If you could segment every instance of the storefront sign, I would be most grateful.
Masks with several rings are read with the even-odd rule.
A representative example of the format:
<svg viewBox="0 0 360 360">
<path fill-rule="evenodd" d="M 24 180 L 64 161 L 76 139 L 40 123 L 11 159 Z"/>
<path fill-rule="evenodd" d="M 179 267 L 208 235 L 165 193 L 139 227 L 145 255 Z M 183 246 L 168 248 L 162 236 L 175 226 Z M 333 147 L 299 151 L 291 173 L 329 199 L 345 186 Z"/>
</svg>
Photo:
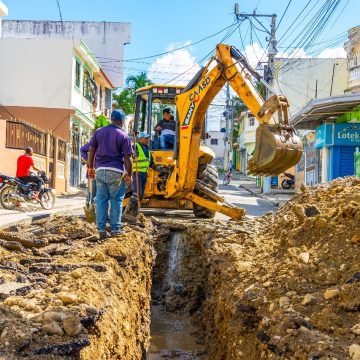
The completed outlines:
<svg viewBox="0 0 360 360">
<path fill-rule="evenodd" d="M 360 146 L 360 124 L 356 123 L 344 123 L 340 124 L 324 124 L 319 127 L 315 130 L 315 148 L 319 148 L 335 146 Z"/>
</svg>

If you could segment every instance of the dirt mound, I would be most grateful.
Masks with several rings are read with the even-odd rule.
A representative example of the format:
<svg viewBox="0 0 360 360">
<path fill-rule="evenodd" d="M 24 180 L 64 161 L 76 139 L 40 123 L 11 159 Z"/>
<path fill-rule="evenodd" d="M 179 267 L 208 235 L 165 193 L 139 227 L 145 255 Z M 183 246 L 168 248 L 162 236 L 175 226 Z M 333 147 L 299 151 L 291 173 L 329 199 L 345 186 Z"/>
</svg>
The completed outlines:
<svg viewBox="0 0 360 360">
<path fill-rule="evenodd" d="M 38 221 L 30 225 L 13 226 L 0 232 L 0 358 L 9 360 L 22 358 L 33 359 L 100 359 L 129 358 L 140 359 L 144 356 L 146 344 L 149 336 L 151 272 L 153 257 L 152 246 L 148 229 L 126 227 L 124 235 L 99 243 L 94 226 L 77 217 L 67 216 L 59 216 L 54 218 Z"/>
<path fill-rule="evenodd" d="M 360 262 L 359 257 L 360 233 L 360 179 L 346 178 L 310 189 L 306 189 L 274 214 L 270 214 L 252 222 L 254 227 L 250 234 L 239 234 L 230 222 L 227 236 L 215 233 L 207 251 L 208 264 L 210 268 L 208 279 L 208 297 L 204 306 L 205 324 L 210 352 L 214 359 L 347 359 L 352 351 L 354 360 L 360 338 Z"/>
</svg>

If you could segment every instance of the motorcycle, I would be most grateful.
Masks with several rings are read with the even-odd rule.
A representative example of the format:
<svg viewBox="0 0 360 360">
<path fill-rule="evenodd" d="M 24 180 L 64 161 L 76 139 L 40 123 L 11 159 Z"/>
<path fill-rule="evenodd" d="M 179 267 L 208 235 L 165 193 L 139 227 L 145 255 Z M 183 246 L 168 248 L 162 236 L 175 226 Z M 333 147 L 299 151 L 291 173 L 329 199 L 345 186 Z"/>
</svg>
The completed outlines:
<svg viewBox="0 0 360 360">
<path fill-rule="evenodd" d="M 4 175 L 1 173 L 0 174 L 0 192 L 1 190 L 4 186 L 6 183 L 5 179 L 4 181 L 4 176 L 6 177 L 6 175 Z"/>
<path fill-rule="evenodd" d="M 229 185 L 231 181 L 233 176 L 232 172 L 228 171 L 225 175 L 223 179 L 223 185 Z"/>
<path fill-rule="evenodd" d="M 1 174 L 1 177 L 4 184 L 1 189 L 0 194 L 0 200 L 1 204 L 5 209 L 12 210 L 16 208 L 22 202 L 27 202 L 36 204 L 39 203 L 43 209 L 48 210 L 52 209 L 55 203 L 55 196 L 51 188 L 48 187 L 50 180 L 45 173 L 41 173 L 40 177 L 42 178 L 43 184 L 39 195 L 37 199 L 35 195 L 36 193 L 37 184 L 30 182 L 24 183 L 18 178 Z"/>
<path fill-rule="evenodd" d="M 282 180 L 282 181 L 281 185 L 283 189 L 291 189 L 295 184 L 295 176 L 293 174 L 287 173 L 283 173 L 286 178 Z"/>
</svg>

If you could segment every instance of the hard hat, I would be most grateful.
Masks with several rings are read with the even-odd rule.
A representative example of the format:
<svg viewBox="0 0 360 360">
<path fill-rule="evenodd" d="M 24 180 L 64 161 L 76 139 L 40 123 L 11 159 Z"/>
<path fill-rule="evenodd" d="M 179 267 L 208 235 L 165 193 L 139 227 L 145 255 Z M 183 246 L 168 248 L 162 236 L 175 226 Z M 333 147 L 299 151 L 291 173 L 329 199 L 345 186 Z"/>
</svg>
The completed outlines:
<svg viewBox="0 0 360 360">
<path fill-rule="evenodd" d="M 143 138 L 149 138 L 150 136 L 148 133 L 144 132 L 140 132 L 138 135 L 139 140 L 140 139 Z"/>
</svg>

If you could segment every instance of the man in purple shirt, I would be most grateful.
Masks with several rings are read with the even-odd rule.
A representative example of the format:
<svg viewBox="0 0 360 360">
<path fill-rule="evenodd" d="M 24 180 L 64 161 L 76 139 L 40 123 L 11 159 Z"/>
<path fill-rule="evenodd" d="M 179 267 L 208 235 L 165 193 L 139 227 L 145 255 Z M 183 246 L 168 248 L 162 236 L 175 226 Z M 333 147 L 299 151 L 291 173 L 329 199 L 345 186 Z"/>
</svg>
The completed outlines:
<svg viewBox="0 0 360 360">
<path fill-rule="evenodd" d="M 112 237 L 121 234 L 121 226 L 122 204 L 125 194 L 125 183 L 130 185 L 132 172 L 132 154 L 133 152 L 130 139 L 128 136 L 121 128 L 125 119 L 125 113 L 121 110 L 113 110 L 111 114 L 111 124 L 105 127 L 96 130 L 89 143 L 90 144 L 88 162 L 88 174 L 90 178 L 96 178 L 97 195 L 96 196 L 96 220 L 99 233 L 101 239 L 107 238 L 106 225 L 109 203 L 110 201 L 110 228 Z"/>
</svg>

